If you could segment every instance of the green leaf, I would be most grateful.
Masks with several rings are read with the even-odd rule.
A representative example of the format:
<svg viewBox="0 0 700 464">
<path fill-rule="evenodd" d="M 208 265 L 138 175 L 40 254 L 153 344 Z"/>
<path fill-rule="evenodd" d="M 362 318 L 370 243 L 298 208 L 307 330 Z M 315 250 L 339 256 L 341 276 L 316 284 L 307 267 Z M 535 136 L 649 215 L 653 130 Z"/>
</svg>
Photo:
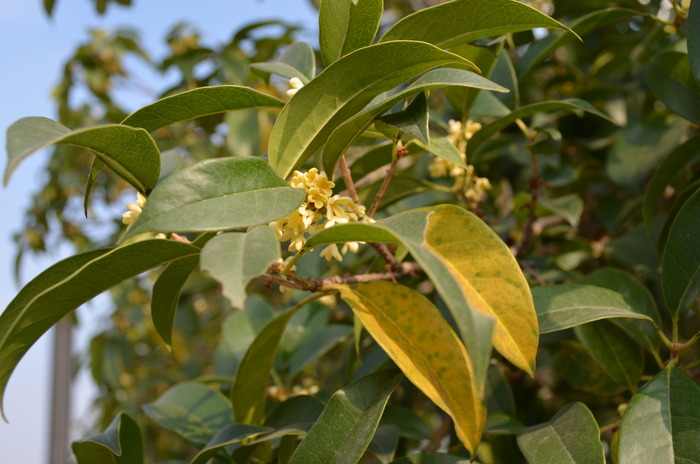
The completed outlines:
<svg viewBox="0 0 700 464">
<path fill-rule="evenodd" d="M 410 409 L 399 405 L 388 404 L 384 412 L 380 424 L 383 425 L 393 425 L 399 428 L 399 432 L 400 436 L 415 440 L 432 440 L 433 437 L 430 429 L 423 418 Z"/>
<path fill-rule="evenodd" d="M 72 449 L 78 464 L 110 463 L 121 464 L 141 464 L 143 460 L 143 450 L 141 434 L 138 424 L 126 413 L 120 412 L 103 433 L 79 440 L 72 443 Z"/>
<path fill-rule="evenodd" d="M 460 152 L 450 140 L 446 137 L 434 137 L 430 140 L 430 144 L 426 145 L 417 141 L 416 145 L 425 150 L 449 162 L 467 169 L 467 165 Z"/>
<path fill-rule="evenodd" d="M 409 380 L 454 420 L 457 437 L 472 454 L 479 442 L 486 417 L 486 410 L 472 378 L 473 369 L 466 349 L 437 308 L 426 298 L 410 288 L 384 281 L 376 281 L 353 286 L 335 285 L 328 287 L 338 290 L 342 298 L 352 309 L 367 331 L 404 373 Z"/>
<path fill-rule="evenodd" d="M 465 458 L 447 454 L 431 453 L 426 453 L 424 454 L 416 454 L 405 456 L 394 461 L 390 464 L 478 464 L 478 463 L 467 458 Z"/>
<path fill-rule="evenodd" d="M 301 430 L 305 432 L 309 430 L 321 415 L 324 409 L 324 405 L 317 399 L 311 396 L 300 395 L 302 396 L 293 396 L 272 410 L 265 421 L 265 426 L 274 428 L 278 430 Z"/>
<path fill-rule="evenodd" d="M 526 52 L 518 61 L 516 65 L 516 69 L 521 82 L 525 79 L 537 64 L 552 56 L 555 50 L 565 44 L 575 40 L 575 36 L 563 31 L 551 31 L 547 36 L 530 44 Z M 570 24 L 570 28 L 579 36 L 583 37 L 587 33 L 607 24 L 629 18 L 635 16 L 642 16 L 645 14 L 637 10 L 622 8 L 608 8 L 598 10 L 578 18 Z"/>
<path fill-rule="evenodd" d="M 352 326 L 343 324 L 332 324 L 308 336 L 304 342 L 294 351 L 289 361 L 289 369 L 288 376 L 292 378 L 312 362 L 320 357 L 334 346 L 350 336 L 353 331 Z"/>
<path fill-rule="evenodd" d="M 654 319 L 637 308 L 631 308 L 619 292 L 591 285 L 571 284 L 556 285 L 532 288 L 532 293 L 538 318 L 540 333 L 548 333 L 566 329 L 597 320 L 620 317 L 642 319 L 654 324 Z"/>
<path fill-rule="evenodd" d="M 305 464 L 313 462 L 341 464 L 354 464 L 359 460 L 370 442 L 389 397 L 400 381 L 401 375 L 395 370 L 385 370 L 365 377 L 338 391 L 332 396 L 322 414 L 293 454 L 289 464 Z"/>
<path fill-rule="evenodd" d="M 247 296 L 246 289 L 247 284 L 255 278 L 266 272 L 269 266 L 281 257 L 280 243 L 272 229 L 267 226 L 259 226 L 245 233 L 230 233 L 218 235 L 212 239 L 203 247 L 199 266 L 204 270 L 209 272 L 213 278 L 222 284 L 224 296 L 229 300 L 234 308 L 242 308 Z"/>
<path fill-rule="evenodd" d="M 399 442 L 399 427 L 392 425 L 384 425 L 380 424 L 377 429 L 368 448 L 368 449 L 380 463 L 389 463 L 389 461 L 393 459 Z"/>
<path fill-rule="evenodd" d="M 673 367 L 668 367 L 659 373 L 633 396 L 622 418 L 620 429 L 617 462 L 621 464 L 642 464 L 679 463 L 696 464 L 700 463 L 700 388 L 685 372 Z"/>
<path fill-rule="evenodd" d="M 448 65 L 471 65 L 467 60 L 426 43 L 409 41 L 398 41 L 369 46 L 352 52 L 331 65 L 307 85 L 300 89 L 282 110 L 273 128 L 269 142 L 269 160 L 271 165 L 280 176 L 286 178 L 295 167 L 299 166 L 324 145 L 329 135 L 341 124 L 364 108 L 376 96 L 432 68 Z M 372 66 L 365 65 L 373 62 Z"/>
<path fill-rule="evenodd" d="M 262 71 L 276 74 L 288 79 L 295 77 L 299 78 L 303 84 L 307 84 L 315 75 L 316 69 L 314 52 L 310 45 L 304 42 L 294 42 L 285 48 L 285 50 L 278 60 L 273 62 L 259 63 L 250 64 L 250 68 Z"/>
<path fill-rule="evenodd" d="M 142 128 L 150 132 L 175 123 L 204 116 L 242 109 L 265 107 L 283 107 L 284 102 L 272 96 L 248 87 L 229 85 L 202 87 L 169 96 L 159 100 L 136 111 L 123 120 L 121 124 Z"/>
<path fill-rule="evenodd" d="M 234 385 L 231 393 L 231 397 L 237 422 L 255 425 L 262 425 L 270 374 L 282 336 L 289 321 L 299 308 L 297 307 L 276 317 L 263 328 L 247 350 L 238 368 Z"/>
<path fill-rule="evenodd" d="M 124 239 L 146 232 L 199 232 L 243 228 L 267 223 L 286 216 L 292 212 L 303 202 L 305 195 L 304 189 L 294 189 L 276 175 L 262 159 L 245 157 L 212 159 L 200 162 L 169 176 L 155 188 L 137 220 L 125 234 Z"/>
<path fill-rule="evenodd" d="M 228 424 L 216 433 L 212 438 L 195 457 L 190 464 L 206 464 L 210 458 L 214 457 L 217 452 L 228 445 L 240 442 L 244 440 L 249 439 L 266 432 L 270 430 L 269 428 L 242 424 Z"/>
<path fill-rule="evenodd" d="M 562 376 L 574 389 L 599 395 L 607 396 L 616 394 L 624 391 L 626 387 L 612 379 L 606 371 L 593 359 L 591 355 L 579 341 L 575 340 L 565 340 L 556 344 L 556 369 Z"/>
<path fill-rule="evenodd" d="M 379 121 L 397 129 L 407 135 L 415 138 L 423 144 L 430 144 L 428 129 L 429 115 L 428 103 L 426 93 L 420 93 L 404 110 L 378 118 Z"/>
<path fill-rule="evenodd" d="M 172 344 L 172 334 L 174 321 L 180 294 L 185 283 L 194 270 L 198 267 L 200 258 L 197 254 L 171 263 L 167 265 L 154 284 L 152 292 L 151 311 L 151 315 L 155 329 L 169 348 Z"/>
<path fill-rule="evenodd" d="M 436 69 L 427 72 L 410 85 L 396 94 L 381 100 L 361 112 L 351 116 L 334 130 L 327 141 L 323 151 L 323 161 L 325 173 L 333 173 L 340 157 L 352 144 L 372 123 L 375 119 L 389 110 L 399 102 L 413 95 L 433 89 L 452 86 L 483 89 L 507 93 L 506 89 L 472 72 L 459 69 Z"/>
<path fill-rule="evenodd" d="M 646 74 L 647 82 L 652 93 L 670 109 L 686 119 L 696 124 L 700 124 L 700 86 L 693 76 L 687 54 L 675 51 L 664 51 L 654 56 L 647 67 Z"/>
<path fill-rule="evenodd" d="M 700 7 L 696 6 L 694 8 L 691 1 L 687 23 L 687 45 L 690 64 L 691 69 L 696 81 L 700 82 Z"/>
<path fill-rule="evenodd" d="M 383 0 L 322 0 L 319 14 L 319 40 L 321 52 L 326 66 L 328 66 L 349 53 L 372 43 L 378 30 L 383 11 Z"/>
<path fill-rule="evenodd" d="M 613 380 L 628 387 L 632 392 L 636 389 L 644 367 L 644 357 L 641 347 L 620 328 L 609 321 L 601 320 L 574 327 L 574 332 L 592 357 Z"/>
<path fill-rule="evenodd" d="M 89 149 L 107 166 L 142 193 L 146 194 L 153 189 L 159 177 L 160 165 L 160 153 L 154 141 L 145 130 L 117 124 L 102 125 L 73 131 L 50 119 L 41 117 L 27 117 L 14 122 L 7 130 L 7 143 L 8 161 L 3 182 L 6 186 L 10 177 L 22 160 L 37 151 L 54 144 L 67 144 Z"/>
<path fill-rule="evenodd" d="M 84 210 L 85 217 L 88 218 L 88 213 L 89 201 L 90 195 L 99 175 L 102 171 L 104 169 L 105 165 L 99 157 L 95 157 L 91 166 L 86 185 L 85 189 L 83 206 Z"/>
<path fill-rule="evenodd" d="M 517 440 L 518 446 L 525 456 L 529 464 L 544 464 L 548 463 L 567 464 L 605 464 L 605 452 L 599 437 L 600 431 L 597 423 L 591 411 L 583 404 L 577 402 L 564 407 L 547 423 L 527 428 L 520 433 Z"/>
<path fill-rule="evenodd" d="M 225 426 L 233 423 L 233 415 L 230 404 L 223 394 L 199 383 L 188 382 L 178 384 L 170 388 L 155 401 L 142 406 L 143 411 L 155 422 L 162 426 L 175 432 L 200 447 L 204 446 L 211 441 L 215 434 Z"/>
<path fill-rule="evenodd" d="M 539 205 L 564 218 L 573 227 L 578 227 L 579 221 L 584 208 L 584 203 L 580 196 L 576 194 L 571 194 L 555 198 L 547 198 L 539 200 L 538 206 Z"/>
<path fill-rule="evenodd" d="M 647 185 L 642 212 L 647 230 L 651 231 L 651 224 L 654 213 L 662 198 L 666 188 L 677 174 L 682 171 L 684 167 L 698 158 L 700 154 L 700 135 L 696 135 L 675 148 L 659 163 L 651 179 Z"/>
<path fill-rule="evenodd" d="M 55 5 L 55 0 L 43 0 L 43 4 L 45 13 L 50 17 L 52 15 Z"/>
<path fill-rule="evenodd" d="M 123 281 L 136 276 L 159 265 L 198 254 L 198 248 L 187 244 L 168 240 L 147 240 L 116 248 L 103 248 L 82 253 L 66 259 L 50 267 L 27 284 L 10 303 L 0 315 L 0 404 L 8 381 L 14 369 L 27 350 L 47 331 L 63 317 L 104 291 Z"/>
<path fill-rule="evenodd" d="M 698 244 L 700 240 L 700 190 L 698 190 L 686 201 L 675 218 L 670 230 L 663 257 L 662 265 L 663 273 L 663 289 L 664 297 L 673 318 L 677 320 L 684 315 L 700 293 L 700 248 Z"/>
<path fill-rule="evenodd" d="M 634 308 L 635 312 L 649 316 L 658 327 L 662 326 L 661 318 L 653 296 L 645 286 L 629 273 L 615 268 L 602 268 L 584 277 L 580 282 L 605 288 L 618 292 L 622 296 L 629 308 Z M 633 319 L 615 318 L 610 320 L 624 330 L 651 353 L 657 355 L 660 339 L 653 326 L 643 320 Z"/>
<path fill-rule="evenodd" d="M 392 26 L 381 38 L 380 43 L 392 40 L 421 40 L 444 48 L 448 48 L 463 43 L 472 42 L 478 39 L 537 28 L 554 28 L 567 30 L 575 35 L 570 29 L 528 5 L 512 0 L 455 0 L 421 10 L 405 17 Z"/>
<path fill-rule="evenodd" d="M 469 159 L 483 143 L 498 132 L 519 119 L 527 117 L 537 113 L 561 110 L 576 111 L 584 111 L 602 118 L 614 123 L 608 116 L 598 110 L 589 103 L 581 99 L 574 98 L 557 101 L 552 101 L 535 103 L 521 107 L 504 116 L 493 121 L 474 134 L 467 144 L 467 158 Z"/>
</svg>

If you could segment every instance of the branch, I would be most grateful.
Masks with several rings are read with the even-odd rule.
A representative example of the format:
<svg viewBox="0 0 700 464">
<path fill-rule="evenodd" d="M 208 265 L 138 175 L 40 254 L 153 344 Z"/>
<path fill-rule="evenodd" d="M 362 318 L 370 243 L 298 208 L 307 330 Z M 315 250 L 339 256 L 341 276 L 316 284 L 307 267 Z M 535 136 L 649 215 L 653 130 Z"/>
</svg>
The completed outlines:
<svg viewBox="0 0 700 464">
<path fill-rule="evenodd" d="M 342 176 L 345 182 L 346 187 L 350 195 L 350 196 L 357 205 L 361 204 L 359 197 L 356 190 L 354 182 L 352 178 L 351 173 L 346 160 L 345 155 L 340 157 L 340 167 Z"/>
<path fill-rule="evenodd" d="M 381 186 L 375 198 L 367 215 L 371 217 L 375 214 L 378 208 L 394 175 L 397 164 L 401 157 L 408 153 L 408 150 L 396 143 L 394 145 L 394 156 L 392 156 L 392 161 L 387 171 L 387 173 Z"/>
</svg>

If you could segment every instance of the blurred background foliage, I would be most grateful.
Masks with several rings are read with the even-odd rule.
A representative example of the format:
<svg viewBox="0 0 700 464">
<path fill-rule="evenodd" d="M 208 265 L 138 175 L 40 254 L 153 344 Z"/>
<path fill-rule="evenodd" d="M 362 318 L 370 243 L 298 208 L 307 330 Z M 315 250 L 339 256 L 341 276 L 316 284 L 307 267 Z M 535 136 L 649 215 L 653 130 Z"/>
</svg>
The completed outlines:
<svg viewBox="0 0 700 464">
<path fill-rule="evenodd" d="M 469 162 L 494 186 L 483 202 L 468 204 L 510 244 L 522 243 L 525 223 L 534 220 L 534 233 L 518 258 L 532 285 L 577 280 L 609 265 L 632 273 L 661 303 L 658 249 L 662 249 L 671 215 L 677 212 L 679 200 L 698 183 L 698 158 L 677 172 L 659 204 L 648 236 L 640 213 L 647 180 L 659 161 L 681 142 L 698 131 L 697 126 L 667 109 L 650 91 L 644 75 L 652 57 L 662 50 L 684 50 L 684 19 L 660 1 L 538 0 L 529 3 L 567 25 L 606 7 L 618 9 L 581 34 L 583 41 L 568 38 L 547 58 L 528 67 L 528 60 L 551 33 L 540 31 L 513 34 L 504 40 L 459 47 L 454 51 L 474 59 L 491 79 L 512 90 L 495 102 L 467 95 L 461 90 L 430 93 L 434 132 L 445 133 L 447 119 L 489 121 L 503 107 L 510 110 L 541 101 L 581 98 L 612 117 L 617 126 L 596 116 L 557 112 L 538 113 L 529 120 L 530 138 L 513 125 L 482 146 Z M 301 299 L 294 291 L 281 294 L 258 282 L 244 312 L 233 312 L 213 280 L 199 272 L 185 286 L 177 312 L 172 354 L 155 333 L 149 315 L 150 290 L 155 279 L 152 273 L 112 289 L 113 323 L 92 339 L 89 356 L 81 356 L 98 386 L 96 431 L 105 429 L 119 410 L 125 410 L 143 426 L 147 455 L 155 459 L 186 459 L 198 451 L 191 443 L 149 421 L 140 408 L 177 383 L 192 380 L 219 385 L 226 394 L 240 359 L 257 332 L 281 309 Z M 246 85 L 283 97 L 287 82 L 250 68 L 249 64 L 273 60 L 297 37 L 300 29 L 283 21 L 256 23 L 232 32 L 228 43 L 202 43 L 200 32 L 186 23 L 176 24 L 165 38 L 171 53 L 156 61 L 141 44 L 136 30 L 91 30 L 61 70 L 54 94 L 59 122 L 72 129 L 120 121 L 134 109 L 119 103 L 119 89 L 136 88 L 155 99 L 197 87 L 221 84 Z M 569 401 L 584 401 L 602 424 L 618 415 L 617 407 L 630 399 L 628 388 L 609 376 L 587 349 L 584 335 L 566 331 L 544 336 L 534 379 L 497 358 L 489 371 L 488 396 L 489 423 L 478 456 L 482 463 L 523 463 L 512 430 L 546 421 Z M 62 144 L 55 149 L 21 231 L 16 234 L 18 266 L 25 254 L 40 253 L 67 240 L 79 251 L 115 242 L 123 228 L 119 215 L 135 193 L 125 182 L 103 171 L 96 179 L 87 220 L 81 208 L 91 154 Z M 304 392 L 325 400 L 337 387 L 389 361 L 367 336 L 360 341 L 360 357 L 355 353 L 351 315 L 347 308 L 325 300 L 309 305 L 294 316 L 281 346 L 275 369 L 278 388 L 269 392 L 273 403 Z M 276 111 L 255 109 L 208 117 L 171 125 L 152 134 L 165 155 L 164 172 L 209 157 L 263 155 Z M 405 381 L 392 399 L 382 424 L 399 427 L 398 455 L 412 448 L 437 449 L 444 426 L 441 412 Z M 444 192 L 426 191 L 420 183 L 395 182 L 382 207 L 390 213 L 447 200 Z M 156 92 L 129 69 L 135 60 L 155 71 L 178 76 L 171 88 Z M 383 27 L 410 12 L 439 1 L 386 0 Z M 427 178 L 428 155 L 415 150 L 398 173 L 409 179 Z M 623 332 L 617 341 L 639 355 L 645 375 L 658 371 L 654 358 Z M 319 278 L 329 271 L 325 261 L 310 254 L 299 262 L 300 274 Z M 373 265 L 371 253 L 360 253 L 342 265 L 346 273 Z M 700 318 L 692 311 L 680 327 L 686 338 L 700 330 Z M 96 11 L 131 4 L 131 0 L 94 0 Z M 533 187 L 533 158 L 544 182 Z M 676 25 L 675 31 L 649 16 L 663 16 Z M 528 214 L 533 192 L 537 192 L 536 217 Z M 430 286 L 419 288 L 440 304 Z M 55 1 L 43 0 L 49 15 Z M 372 182 L 366 183 L 364 195 L 371 196 Z"/>
</svg>

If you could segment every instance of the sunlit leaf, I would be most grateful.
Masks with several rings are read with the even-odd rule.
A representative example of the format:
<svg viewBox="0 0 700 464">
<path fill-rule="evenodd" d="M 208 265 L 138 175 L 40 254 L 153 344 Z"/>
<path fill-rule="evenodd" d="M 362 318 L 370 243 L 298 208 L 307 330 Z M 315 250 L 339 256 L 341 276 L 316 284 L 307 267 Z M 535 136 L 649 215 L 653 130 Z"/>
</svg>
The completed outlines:
<svg viewBox="0 0 700 464">
<path fill-rule="evenodd" d="M 338 289 L 344 301 L 348 303 L 365 328 L 404 373 L 408 379 L 439 407 L 453 418 L 459 439 L 469 451 L 473 452 L 479 441 L 486 418 L 486 409 L 473 383 L 471 361 L 464 346 L 436 307 L 426 298 L 410 288 L 382 280 L 348 287 L 343 285 L 329 287 Z"/>
<path fill-rule="evenodd" d="M 189 277 L 198 266 L 199 262 L 199 255 L 195 255 L 171 263 L 164 269 L 154 284 L 152 292 L 151 315 L 155 329 L 163 340 L 168 346 L 172 346 L 172 333 L 176 310 L 182 288 Z"/>
<path fill-rule="evenodd" d="M 121 282 L 162 264 L 198 254 L 199 249 L 191 245 L 168 240 L 146 240 L 121 247 L 92 250 L 66 259 L 50 267 L 27 284 L 10 303 L 0 315 L 0 404 L 8 381 L 14 369 L 27 350 L 47 331 L 64 316 L 106 290 Z"/>
<path fill-rule="evenodd" d="M 284 102 L 275 97 L 245 86 L 223 85 L 221 86 L 202 87 L 166 97 L 136 111 L 123 120 L 122 124 L 129 126 L 142 128 L 150 132 L 174 123 L 213 114 L 242 109 L 261 107 L 283 107 Z"/>
<path fill-rule="evenodd" d="M 285 48 L 285 50 L 277 61 L 262 63 L 254 63 L 249 66 L 253 69 L 256 69 L 265 72 L 273 73 L 289 79 L 297 77 L 305 84 L 315 77 L 315 57 L 314 52 L 310 45 L 304 42 L 294 42 Z"/>
<path fill-rule="evenodd" d="M 327 138 L 336 128 L 359 111 L 378 95 L 432 68 L 448 65 L 469 66 L 467 60 L 428 44 L 414 41 L 396 41 L 366 47 L 352 52 L 334 63 L 308 84 L 299 90 L 283 109 L 276 122 L 269 140 L 269 161 L 274 170 L 282 177 L 287 177 L 291 171 L 302 163 L 325 144 Z M 366 62 L 373 62 L 374 66 L 365 66 Z"/>
<path fill-rule="evenodd" d="M 472 42 L 478 39 L 537 28 L 554 28 L 567 30 L 574 34 L 567 27 L 535 9 L 529 6 L 514 0 L 454 0 L 421 10 L 405 17 L 392 26 L 381 38 L 381 42 L 393 40 L 419 40 L 431 43 L 441 47 L 448 48 L 463 43 Z"/>
<path fill-rule="evenodd" d="M 224 427 L 215 434 L 212 438 L 195 457 L 190 464 L 206 464 L 210 458 L 214 457 L 218 451 L 230 444 L 237 443 L 254 437 L 270 430 L 269 428 L 249 425 L 245 424 L 229 424 Z"/>
<path fill-rule="evenodd" d="M 159 177 L 160 165 L 160 153 L 154 141 L 145 130 L 117 124 L 102 125 L 73 131 L 50 119 L 39 117 L 29 117 L 18 120 L 7 129 L 7 143 L 8 161 L 3 182 L 6 186 L 10 177 L 22 160 L 37 151 L 54 144 L 68 144 L 88 149 L 117 174 L 141 192 L 145 194 L 153 189 Z"/>
<path fill-rule="evenodd" d="M 406 88 L 391 96 L 385 98 L 344 121 L 333 131 L 324 148 L 323 153 L 324 170 L 328 173 L 332 173 L 340 157 L 352 144 L 372 123 L 375 119 L 389 110 L 399 102 L 413 95 L 433 89 L 452 86 L 483 89 L 506 93 L 506 89 L 473 72 L 459 69 L 435 69 L 427 72 Z"/>
<path fill-rule="evenodd" d="M 446 137 L 432 137 L 428 146 L 419 142 L 415 144 L 429 152 L 447 161 L 463 168 L 467 170 L 467 165 L 456 146 Z"/>
<path fill-rule="evenodd" d="M 658 374 L 638 391 L 632 398 L 622 418 L 620 429 L 617 460 L 618 464 L 700 463 L 700 388 L 684 371 L 669 366 Z"/>
<path fill-rule="evenodd" d="M 299 206 L 305 197 L 304 189 L 294 189 L 276 175 L 264 161 L 258 158 L 241 157 L 213 159 L 199 162 L 168 177 L 154 189 L 137 220 L 125 234 L 124 239 L 146 232 L 175 232 L 214 231 L 248 227 L 266 223 L 287 216 Z"/>
<path fill-rule="evenodd" d="M 370 45 L 373 41 L 378 30 L 383 11 L 383 0 L 322 0 L 319 14 L 319 40 L 321 52 L 327 67 L 343 56 L 359 48 Z"/>
<path fill-rule="evenodd" d="M 385 370 L 365 377 L 336 392 L 331 398 L 323 412 L 291 457 L 289 464 L 305 464 L 313 462 L 343 464 L 353 464 L 358 461 L 371 441 L 389 396 L 399 383 L 401 376 L 396 370 Z"/>
<path fill-rule="evenodd" d="M 547 423 L 527 428 L 520 433 L 517 440 L 520 449 L 526 457 L 529 464 L 545 464 L 549 463 L 574 464 L 605 464 L 605 451 L 599 437 L 600 431 L 597 423 L 591 411 L 582 403 L 573 403 L 563 408 Z"/>
<path fill-rule="evenodd" d="M 428 129 L 429 111 L 427 97 L 425 93 L 421 93 L 402 111 L 378 118 L 378 120 L 405 133 L 410 136 L 415 138 L 424 144 L 430 144 Z"/>
</svg>

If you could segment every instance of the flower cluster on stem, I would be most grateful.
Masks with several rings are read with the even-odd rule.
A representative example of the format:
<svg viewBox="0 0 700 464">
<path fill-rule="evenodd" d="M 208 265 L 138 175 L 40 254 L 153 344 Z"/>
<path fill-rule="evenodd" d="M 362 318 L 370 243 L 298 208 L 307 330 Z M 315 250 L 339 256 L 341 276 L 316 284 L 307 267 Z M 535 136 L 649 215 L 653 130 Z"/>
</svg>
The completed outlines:
<svg viewBox="0 0 700 464">
<path fill-rule="evenodd" d="M 491 189 L 491 185 L 488 178 L 477 176 L 473 165 L 467 164 L 466 168 L 450 162 L 442 158 L 436 157 L 431 162 L 428 168 L 431 177 L 444 177 L 448 176 L 455 179 L 454 190 L 462 192 L 465 198 L 475 202 L 481 201 L 484 197 L 487 191 Z M 481 128 L 481 124 L 468 120 L 465 125 L 461 121 L 450 120 L 448 128 L 448 139 L 460 152 L 462 159 L 466 162 L 466 148 L 468 140 Z"/>
<path fill-rule="evenodd" d="M 288 216 L 269 224 L 275 231 L 279 240 L 284 242 L 289 241 L 288 250 L 300 252 L 309 236 L 323 229 L 339 224 L 363 221 L 370 222 L 371 218 L 367 217 L 364 206 L 356 204 L 351 198 L 337 195 L 333 195 L 332 189 L 335 185 L 324 172 L 319 172 L 317 168 L 313 168 L 306 172 L 295 171 L 289 183 L 292 187 L 305 189 L 307 193 L 305 200 L 299 208 Z M 343 245 L 342 250 L 338 250 L 338 245 L 334 244 L 327 246 L 321 253 L 329 262 L 332 258 L 340 262 L 348 251 L 357 252 L 360 242 L 348 242 Z"/>
</svg>

